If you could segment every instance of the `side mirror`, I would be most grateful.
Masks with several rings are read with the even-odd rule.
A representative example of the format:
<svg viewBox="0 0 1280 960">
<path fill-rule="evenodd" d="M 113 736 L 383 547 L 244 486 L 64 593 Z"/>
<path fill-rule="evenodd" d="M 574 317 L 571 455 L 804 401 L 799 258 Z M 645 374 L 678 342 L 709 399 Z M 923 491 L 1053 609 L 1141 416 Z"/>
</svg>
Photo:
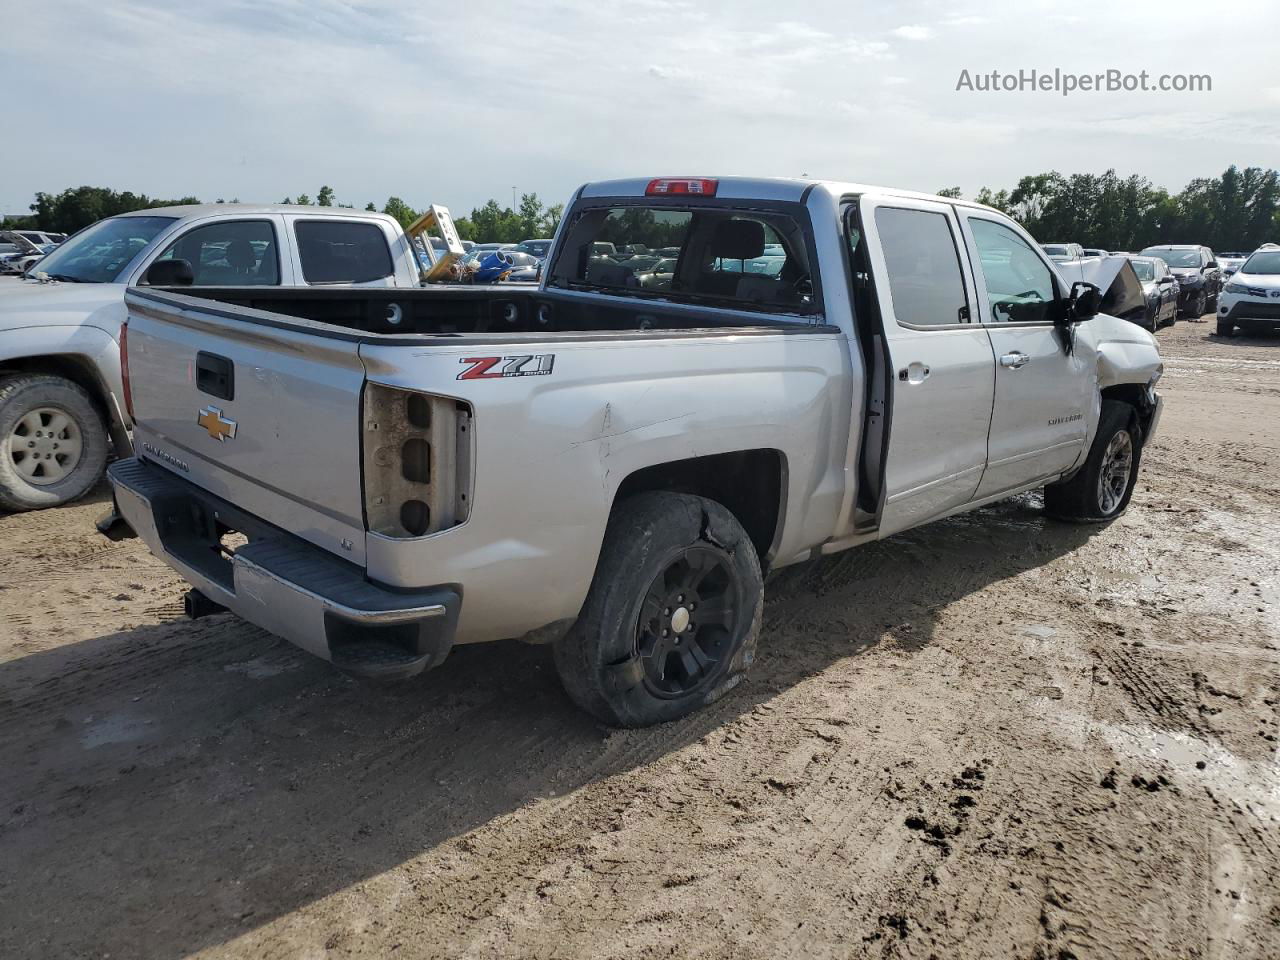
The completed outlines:
<svg viewBox="0 0 1280 960">
<path fill-rule="evenodd" d="M 1076 323 L 1086 321 L 1097 315 L 1101 307 L 1102 295 L 1100 289 L 1094 284 L 1082 281 L 1076 281 L 1072 286 L 1068 301 L 1065 320 L 1069 323 Z"/>
<path fill-rule="evenodd" d="M 1211 269 L 1216 269 L 1220 265 L 1215 261 L 1210 261 L 1206 266 Z"/>
<path fill-rule="evenodd" d="M 191 265 L 187 260 L 179 259 L 158 260 L 148 268 L 144 278 L 146 284 L 154 286 L 185 286 L 194 284 L 194 273 Z"/>
<path fill-rule="evenodd" d="M 1163 285 L 1170 284 L 1176 282 L 1174 278 L 1166 275 L 1162 277 L 1158 280 L 1158 284 Z"/>
</svg>

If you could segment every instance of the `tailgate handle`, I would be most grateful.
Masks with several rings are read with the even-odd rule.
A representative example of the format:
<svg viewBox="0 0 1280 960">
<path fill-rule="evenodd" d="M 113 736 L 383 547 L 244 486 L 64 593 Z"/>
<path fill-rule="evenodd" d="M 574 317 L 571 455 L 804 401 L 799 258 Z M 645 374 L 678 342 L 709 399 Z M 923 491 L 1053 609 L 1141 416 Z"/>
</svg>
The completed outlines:
<svg viewBox="0 0 1280 960">
<path fill-rule="evenodd" d="M 202 351 L 197 353 L 196 364 L 196 384 L 200 391 L 215 397 L 229 401 L 234 400 L 234 367 L 231 359 L 218 355 Z"/>
</svg>

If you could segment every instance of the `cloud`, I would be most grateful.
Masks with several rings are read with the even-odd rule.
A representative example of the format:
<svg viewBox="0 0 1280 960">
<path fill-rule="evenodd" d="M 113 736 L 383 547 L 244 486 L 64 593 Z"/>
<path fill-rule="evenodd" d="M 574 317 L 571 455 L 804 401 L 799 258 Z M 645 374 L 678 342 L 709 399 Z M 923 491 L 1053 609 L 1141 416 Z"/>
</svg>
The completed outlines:
<svg viewBox="0 0 1280 960">
<path fill-rule="evenodd" d="M 926 41 L 934 38 L 936 34 L 931 27 L 920 25 L 902 25 L 890 31 L 891 35 L 900 39 L 912 41 Z"/>
<path fill-rule="evenodd" d="M 1153 24 L 1143 8 L 1119 5 L 1108 11 L 1108 28 L 1068 51 L 1066 33 L 1035 28 L 1061 12 L 1052 0 L 993 0 L 989 5 L 871 5 L 852 18 L 843 0 L 813 0 L 780 8 L 771 0 L 741 0 L 726 14 L 702 3 L 652 0 L 622 8 L 592 0 L 544 0 L 531 15 L 508 15 L 482 4 L 454 4 L 445 15 L 418 0 L 233 0 L 178 8 L 169 0 L 40 0 L 38 28 L 16 28 L 2 38 L 6 76 L 41 76 L 40 89 L 6 103 L 5 122 L 39 150 L 9 150 L 0 182 L 0 211 L 24 211 L 35 192 L 86 183 L 159 195 L 275 200 L 330 184 L 344 203 L 382 202 L 392 193 L 419 207 L 434 201 L 463 214 L 492 196 L 509 201 L 511 185 L 556 203 L 584 180 L 682 170 L 763 175 L 808 173 L 933 191 L 946 184 L 1010 186 L 1022 175 L 1051 169 L 1136 171 L 1174 187 L 1234 163 L 1275 163 L 1280 89 L 1268 72 L 1271 41 L 1262 33 L 1208 32 L 1181 17 Z M 1213 71 L 1213 93 L 1196 96 L 957 94 L 958 72 L 1058 65 L 1081 72 L 1108 68 Z M 1150 61 L 1132 45 L 1137 29 L 1160 31 Z M 1238 19 L 1268 12 L 1264 0 L 1236 0 Z M 1192 65 L 1174 66 L 1165 56 L 1198 50 Z M 955 32 L 966 42 L 914 46 Z"/>
</svg>

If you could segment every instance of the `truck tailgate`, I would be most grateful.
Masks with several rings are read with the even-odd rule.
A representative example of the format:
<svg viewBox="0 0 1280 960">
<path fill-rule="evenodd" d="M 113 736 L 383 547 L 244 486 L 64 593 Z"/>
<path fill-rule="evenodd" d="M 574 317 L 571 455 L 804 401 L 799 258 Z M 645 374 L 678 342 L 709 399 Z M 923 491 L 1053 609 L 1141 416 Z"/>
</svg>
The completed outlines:
<svg viewBox="0 0 1280 960">
<path fill-rule="evenodd" d="M 131 290 L 127 295 L 129 368 L 137 454 L 183 475 L 197 485 L 259 517 L 354 562 L 363 564 L 365 547 L 361 474 L 361 393 L 365 377 L 357 335 L 273 327 L 271 315 L 237 307 L 240 312 L 262 317 L 267 326 L 238 319 L 208 301 Z"/>
</svg>

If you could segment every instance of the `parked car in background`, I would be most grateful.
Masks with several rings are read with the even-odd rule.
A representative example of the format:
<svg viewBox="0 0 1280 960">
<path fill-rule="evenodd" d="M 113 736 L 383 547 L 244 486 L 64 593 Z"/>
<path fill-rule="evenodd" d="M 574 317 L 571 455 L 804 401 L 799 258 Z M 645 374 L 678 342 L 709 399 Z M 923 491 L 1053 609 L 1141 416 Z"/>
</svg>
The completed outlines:
<svg viewBox="0 0 1280 960">
<path fill-rule="evenodd" d="M 516 250 L 522 253 L 530 255 L 540 260 L 545 259 L 551 248 L 553 243 L 552 239 L 529 239 L 521 242 L 515 246 Z"/>
<path fill-rule="evenodd" d="M 538 268 L 543 259 L 531 253 L 520 250 L 518 246 L 512 249 L 501 252 L 511 260 L 512 268 L 505 278 L 507 282 L 534 282 L 538 280 Z"/>
<path fill-rule="evenodd" d="M 1179 308 L 1184 315 L 1198 319 L 1207 312 L 1216 311 L 1222 284 L 1222 275 L 1212 250 L 1206 246 L 1190 244 L 1168 244 L 1147 247 L 1140 254 L 1145 257 L 1156 257 L 1163 259 L 1179 282 Z"/>
<path fill-rule="evenodd" d="M 677 262 L 675 257 L 664 257 L 635 274 L 641 288 L 655 291 L 670 290 Z"/>
<path fill-rule="evenodd" d="M 499 250 L 507 250 L 515 248 L 516 244 L 506 243 L 487 242 L 485 243 L 473 244 L 472 247 L 468 250 L 464 259 L 478 260 L 489 254 Z"/>
<path fill-rule="evenodd" d="M 1084 251 L 1081 245 L 1076 243 L 1050 243 L 1041 245 L 1041 248 L 1050 259 L 1059 262 L 1082 259 L 1084 255 Z"/>
<path fill-rule="evenodd" d="M 1217 312 L 1217 334 L 1231 337 L 1237 328 L 1246 333 L 1280 332 L 1280 246 L 1270 245 L 1268 249 L 1261 249 L 1252 254 L 1236 272 L 1224 287 Z"/>
<path fill-rule="evenodd" d="M 22 232 L 16 231 L 2 231 L 0 235 L 0 240 L 6 248 L 0 255 L 0 275 L 20 275 L 45 256 L 46 251 L 37 245 Z M 53 244 L 48 247 L 53 250 Z"/>
<path fill-rule="evenodd" d="M 129 290 L 126 346 L 136 421 L 135 456 L 110 467 L 115 511 L 100 528 L 115 536 L 135 535 L 191 584 L 192 613 L 227 609 L 356 675 L 393 679 L 439 666 L 455 645 L 520 637 L 550 644 L 569 697 L 605 723 L 633 727 L 674 720 L 710 704 L 741 681 L 755 657 L 768 573 L 1043 486 L 1046 512 L 1073 522 L 1107 523 L 1125 511 L 1159 418 L 1161 359 L 1150 333 L 1098 311 L 1098 289 L 1065 282 L 1020 225 L 990 207 L 899 190 L 809 180 L 665 179 L 589 183 L 574 196 L 539 288 L 463 290 Z M 670 290 L 636 287 L 624 263 L 594 279 L 593 244 L 667 244 L 678 233 L 683 249 Z M 205 353 L 234 371 L 235 390 L 187 374 Z M 773 275 L 712 267 L 762 259 L 767 243 L 780 246 L 785 266 Z M 233 530 L 247 539 L 229 550 L 222 539 Z"/>
<path fill-rule="evenodd" d="M 1082 251 L 1082 257 L 1089 258 L 1095 257 L 1102 258 L 1116 254 L 1109 253 L 1108 251 L 1097 248 L 1084 248 Z"/>
<path fill-rule="evenodd" d="M 1222 252 L 1217 255 L 1217 261 L 1221 270 L 1224 282 L 1233 274 L 1237 271 L 1250 254 L 1247 252 Z"/>
<path fill-rule="evenodd" d="M 1156 257 L 1130 256 L 1128 260 L 1141 283 L 1146 301 L 1146 309 L 1143 326 L 1153 332 L 1160 326 L 1175 323 L 1178 316 L 1179 285 L 1164 260 Z"/>
<path fill-rule="evenodd" d="M 0 511 L 60 505 L 84 494 L 98 481 L 111 449 L 123 457 L 131 449 L 118 341 L 127 286 L 153 283 L 153 272 L 167 283 L 206 287 L 351 286 L 418 287 L 419 267 L 411 245 L 396 221 L 387 215 L 341 208 L 209 204 L 144 210 L 99 221 L 52 251 L 21 279 L 0 280 Z"/>
<path fill-rule="evenodd" d="M 26 239 L 46 253 L 54 247 L 58 246 L 59 241 L 55 240 L 53 236 L 42 231 L 28 230 L 17 230 L 13 231 Z"/>
</svg>

